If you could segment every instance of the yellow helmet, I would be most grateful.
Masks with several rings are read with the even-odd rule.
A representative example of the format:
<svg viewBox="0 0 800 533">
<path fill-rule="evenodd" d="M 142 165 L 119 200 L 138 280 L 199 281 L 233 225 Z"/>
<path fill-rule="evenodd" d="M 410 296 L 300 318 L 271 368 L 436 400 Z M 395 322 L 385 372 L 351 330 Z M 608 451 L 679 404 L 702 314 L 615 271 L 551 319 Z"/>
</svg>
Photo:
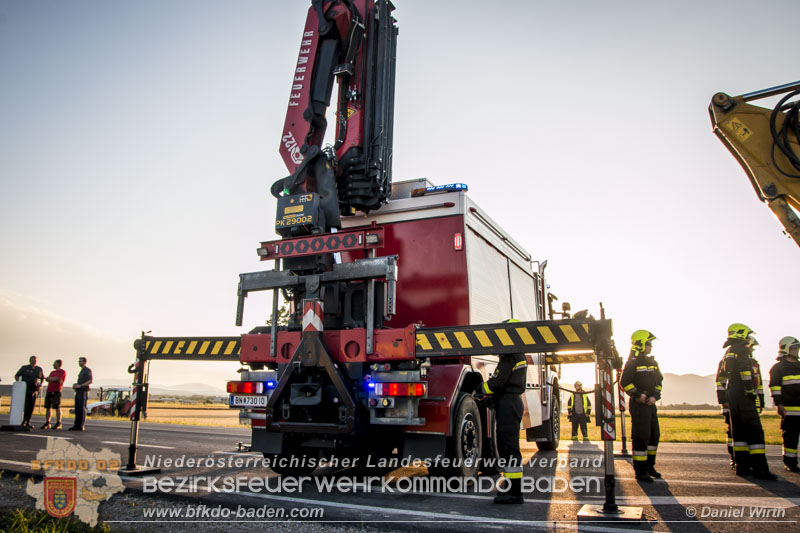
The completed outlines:
<svg viewBox="0 0 800 533">
<path fill-rule="evenodd" d="M 514 318 L 510 318 L 508 319 L 503 321 L 503 323 L 511 323 L 520 322 L 520 320 Z"/>
<path fill-rule="evenodd" d="M 780 339 L 779 344 L 779 355 L 788 355 L 791 348 L 796 346 L 800 346 L 800 340 L 791 336 L 787 336 Z"/>
<path fill-rule="evenodd" d="M 631 335 L 632 349 L 638 352 L 645 350 L 645 344 L 657 338 L 650 332 L 646 330 L 637 330 Z"/>
<path fill-rule="evenodd" d="M 728 328 L 728 339 L 735 339 L 746 340 L 751 334 L 756 333 L 750 328 L 746 324 L 736 323 L 732 323 Z"/>
</svg>

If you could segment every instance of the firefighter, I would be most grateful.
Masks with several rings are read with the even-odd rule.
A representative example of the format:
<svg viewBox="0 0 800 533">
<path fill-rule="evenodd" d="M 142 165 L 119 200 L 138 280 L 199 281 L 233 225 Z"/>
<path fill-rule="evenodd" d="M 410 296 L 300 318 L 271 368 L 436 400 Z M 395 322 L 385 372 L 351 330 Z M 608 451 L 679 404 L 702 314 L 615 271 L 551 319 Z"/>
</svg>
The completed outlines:
<svg viewBox="0 0 800 533">
<path fill-rule="evenodd" d="M 731 469 L 735 469 L 735 458 L 734 454 L 730 415 L 730 408 L 727 398 L 726 389 L 728 378 L 725 368 L 725 359 L 724 357 L 719 361 L 716 377 L 716 388 L 717 400 L 721 407 L 721 411 L 726 424 L 727 448 L 730 458 L 730 463 Z"/>
<path fill-rule="evenodd" d="M 521 395 L 525 390 L 527 363 L 525 354 L 521 353 L 500 355 L 498 364 L 492 376 L 480 386 L 477 392 L 481 395 L 491 395 L 494 401 L 496 421 L 497 446 L 504 477 L 508 480 L 505 484 L 505 490 L 501 490 L 494 499 L 495 504 L 520 504 L 524 502 L 522 491 L 522 458 L 519 443 L 520 427 L 524 409 Z M 508 319 L 506 323 L 520 321 L 515 319 Z"/>
<path fill-rule="evenodd" d="M 656 361 L 650 354 L 655 336 L 647 330 L 636 330 L 631 337 L 632 346 L 629 357 L 623 370 L 621 381 L 622 388 L 631 398 L 629 410 L 632 422 L 632 441 L 633 463 L 636 480 L 642 482 L 653 482 L 655 478 L 661 478 L 661 474 L 655 470 L 655 462 L 660 433 L 656 403 L 661 397 L 661 393 L 663 377 Z"/>
<path fill-rule="evenodd" d="M 587 429 L 587 422 L 591 414 L 591 402 L 587 393 L 582 388 L 582 383 L 577 380 L 574 384 L 576 390 L 570 396 L 567 407 L 568 411 L 568 418 L 572 423 L 572 440 L 577 440 L 577 434 L 579 426 L 583 437 L 583 441 L 589 441 Z"/>
<path fill-rule="evenodd" d="M 752 355 L 752 329 L 740 322 L 729 325 L 727 339 L 723 346 L 726 350 L 725 357 L 725 371 L 728 377 L 726 392 L 730 413 L 736 475 L 741 476 L 754 475 L 755 479 L 774 480 L 778 477 L 771 473 L 766 460 L 764 434 L 758 410 L 758 382 L 754 375 L 754 367 Z"/>
<path fill-rule="evenodd" d="M 800 435 L 800 363 L 798 359 L 798 352 L 800 348 L 800 340 L 794 337 L 788 336 L 782 338 L 779 342 L 779 352 L 778 361 L 770 370 L 770 376 L 769 387 L 778 413 L 781 417 L 781 425 L 783 444 L 783 460 L 786 470 L 791 472 L 800 473 L 798 465 L 798 442 Z"/>
</svg>

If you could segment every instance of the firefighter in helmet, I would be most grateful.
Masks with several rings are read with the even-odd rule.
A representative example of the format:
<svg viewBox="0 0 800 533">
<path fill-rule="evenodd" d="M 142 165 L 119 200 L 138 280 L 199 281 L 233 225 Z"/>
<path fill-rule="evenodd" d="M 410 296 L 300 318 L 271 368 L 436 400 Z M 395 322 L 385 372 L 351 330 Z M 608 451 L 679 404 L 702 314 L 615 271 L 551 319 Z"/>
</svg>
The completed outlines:
<svg viewBox="0 0 800 533">
<path fill-rule="evenodd" d="M 769 471 L 765 453 L 765 441 L 758 408 L 758 377 L 753 362 L 752 353 L 753 341 L 751 337 L 754 331 L 743 323 L 734 323 L 729 326 L 726 343 L 722 347 L 726 348 L 724 369 L 728 377 L 726 388 L 727 401 L 729 405 L 736 474 L 740 476 L 754 475 L 758 480 L 773 480 L 778 478 Z"/>
<path fill-rule="evenodd" d="M 632 346 L 629 357 L 624 367 L 620 382 L 624 390 L 631 398 L 629 410 L 632 422 L 632 441 L 633 463 L 636 480 L 642 482 L 654 482 L 653 478 L 660 478 L 661 474 L 654 469 L 660 434 L 656 403 L 661 397 L 661 393 L 663 377 L 656 361 L 650 354 L 655 336 L 647 330 L 636 330 L 631 337 Z"/>
<path fill-rule="evenodd" d="M 716 384 L 717 398 L 722 408 L 722 412 L 726 425 L 727 447 L 730 458 L 731 469 L 735 469 L 736 463 L 733 445 L 734 441 L 731 426 L 730 407 L 727 397 L 727 389 L 728 375 L 725 369 L 725 357 L 724 354 L 718 366 L 716 377 Z M 758 385 L 756 388 L 757 395 L 756 402 L 757 409 L 759 413 L 763 410 L 765 403 L 764 389 L 763 382 L 761 378 L 760 367 L 757 361 L 752 355 L 755 346 L 759 345 L 758 341 L 751 335 L 747 340 L 747 345 L 751 351 L 751 364 L 753 367 L 753 373 L 754 379 Z"/>
<path fill-rule="evenodd" d="M 500 489 L 493 502 L 499 504 L 520 504 L 524 502 L 522 491 L 522 458 L 519 443 L 519 436 L 524 407 L 521 397 L 525 390 L 527 367 L 527 361 L 524 353 L 500 354 L 498 364 L 492 376 L 480 385 L 476 392 L 480 395 L 491 395 L 494 401 L 496 421 L 497 446 L 503 473 L 506 481 L 499 486 Z M 515 319 L 508 319 L 506 323 L 520 321 Z"/>
<path fill-rule="evenodd" d="M 783 444 L 783 460 L 786 470 L 791 472 L 800 473 L 798 465 L 798 442 L 800 435 L 800 363 L 798 359 L 798 352 L 800 348 L 800 340 L 794 337 L 786 336 L 779 341 L 779 353 L 776 364 L 770 369 L 770 376 L 769 387 L 778 413 L 781 417 L 781 425 Z"/>
<path fill-rule="evenodd" d="M 735 468 L 735 459 L 733 447 L 733 442 L 730 418 L 730 407 L 727 398 L 726 388 L 728 380 L 728 376 L 725 370 L 725 357 L 723 356 L 718 365 L 716 376 L 716 390 L 717 400 L 721 407 L 721 411 L 726 425 L 727 447 L 728 453 L 730 457 L 730 464 L 732 469 Z"/>
</svg>

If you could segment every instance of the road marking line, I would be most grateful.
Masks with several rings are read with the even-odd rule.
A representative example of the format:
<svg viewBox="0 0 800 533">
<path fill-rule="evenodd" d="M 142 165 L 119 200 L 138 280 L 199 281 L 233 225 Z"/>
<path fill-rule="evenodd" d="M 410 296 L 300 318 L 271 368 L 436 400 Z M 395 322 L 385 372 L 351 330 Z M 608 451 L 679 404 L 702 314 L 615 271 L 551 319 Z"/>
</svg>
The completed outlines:
<svg viewBox="0 0 800 533">
<path fill-rule="evenodd" d="M 35 437 L 44 438 L 52 438 L 68 440 L 72 440 L 72 438 L 71 437 L 67 437 L 48 435 L 28 434 L 20 433 L 16 433 L 17 436 Z"/>
<path fill-rule="evenodd" d="M 755 484 L 740 482 L 713 481 L 695 480 L 679 480 L 667 479 L 659 481 L 657 479 L 655 483 L 682 484 L 713 485 L 733 486 L 744 487 L 751 487 L 758 488 L 759 486 Z M 628 478 L 616 477 L 617 481 L 636 481 L 636 478 Z"/>
<path fill-rule="evenodd" d="M 0 462 L 14 465 L 19 466 L 24 466 L 30 468 L 32 463 L 28 462 L 28 463 L 24 462 L 8 460 L 4 459 L 0 459 Z"/>
<path fill-rule="evenodd" d="M 258 452 L 248 452 L 250 453 L 242 452 L 238 452 L 218 451 L 214 451 L 216 452 L 212 452 L 212 454 L 220 454 L 237 455 L 241 455 L 251 457 L 258 456 L 262 455 Z"/>
<path fill-rule="evenodd" d="M 539 529 L 552 530 L 556 521 L 551 520 L 535 521 L 512 519 L 507 519 L 490 516 L 456 515 L 445 513 L 441 513 L 394 508 L 390 509 L 383 507 L 318 500 L 307 498 L 286 497 L 266 494 L 235 491 L 236 495 L 310 505 L 322 505 L 371 512 L 378 514 L 393 514 L 408 515 L 427 518 L 431 521 L 478 523 L 489 523 L 494 526 L 507 525 L 523 525 Z M 630 532 L 630 529 L 620 529 L 604 527 L 596 527 L 580 524 L 580 531 L 617 532 Z M 557 522 L 558 527 L 578 530 L 579 526 L 577 523 L 568 524 Z M 204 487 L 197 488 L 212 493 L 211 489 Z M 587 503 L 598 504 L 597 500 Z M 489 496 L 483 498 L 488 501 Z"/>
<path fill-rule="evenodd" d="M 175 447 L 158 445 L 144 444 L 138 443 L 136 447 L 146 447 L 164 449 L 176 449 Z M 107 441 L 101 441 L 101 443 L 108 444 L 112 444 L 129 446 L 130 444 L 129 442 Z"/>
</svg>

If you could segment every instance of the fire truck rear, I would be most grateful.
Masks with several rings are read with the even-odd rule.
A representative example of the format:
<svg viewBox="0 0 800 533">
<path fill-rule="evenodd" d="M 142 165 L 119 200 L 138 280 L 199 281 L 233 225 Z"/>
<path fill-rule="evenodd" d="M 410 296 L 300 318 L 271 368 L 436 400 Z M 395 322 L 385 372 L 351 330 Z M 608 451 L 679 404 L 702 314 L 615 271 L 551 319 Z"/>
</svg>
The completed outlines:
<svg viewBox="0 0 800 533">
<path fill-rule="evenodd" d="M 334 275 L 291 275 L 282 270 L 269 271 L 271 281 L 264 280 L 264 273 L 243 274 L 239 291 L 244 296 L 254 289 L 282 289 L 291 306 L 291 320 L 273 333 L 264 328 L 242 336 L 241 362 L 249 367 L 238 382 L 230 382 L 231 405 L 242 407 L 241 417 L 252 421 L 252 449 L 277 458 L 288 455 L 302 456 L 309 466 L 332 454 L 348 454 L 356 457 L 397 455 L 431 462 L 448 457 L 463 475 L 477 472 L 479 458 L 495 455 L 492 411 L 478 407 L 470 394 L 494 368 L 498 358 L 487 355 L 493 346 L 518 344 L 523 336 L 568 344 L 586 330 L 569 324 L 547 325 L 549 307 L 542 267 L 467 196 L 465 184 L 436 187 L 424 180 L 395 183 L 390 202 L 373 212 L 343 218 L 343 229 L 337 233 L 264 243 L 259 250 L 262 259 L 287 260 L 305 251 L 328 247 L 341 256 L 330 272 Z M 544 449 L 558 445 L 558 386 L 556 373 L 548 367 L 545 354 L 530 354 L 523 430 Z M 304 291 L 307 285 L 319 283 L 321 298 L 304 306 L 293 296 L 296 289 Z M 544 321 L 537 329 L 497 325 L 511 316 L 524 321 Z M 446 349 L 441 355 L 426 357 L 419 352 L 435 346 Z M 438 329 L 460 324 L 449 332 Z"/>
</svg>

